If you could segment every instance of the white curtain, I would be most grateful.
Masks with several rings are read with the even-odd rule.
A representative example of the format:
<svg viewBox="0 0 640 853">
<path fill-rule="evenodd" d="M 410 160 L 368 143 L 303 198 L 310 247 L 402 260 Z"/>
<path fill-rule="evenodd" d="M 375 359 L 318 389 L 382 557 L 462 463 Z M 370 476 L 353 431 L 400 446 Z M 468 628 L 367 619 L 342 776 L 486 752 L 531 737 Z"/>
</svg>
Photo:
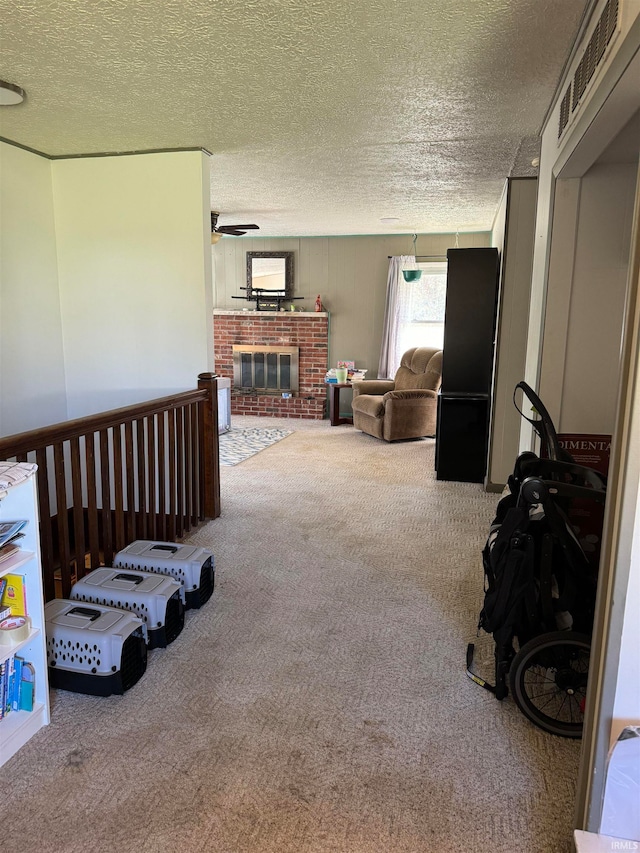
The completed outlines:
<svg viewBox="0 0 640 853">
<path fill-rule="evenodd" d="M 414 256 L 396 256 L 390 258 L 387 285 L 387 289 L 381 351 L 378 372 L 378 379 L 393 379 L 400 363 L 400 359 L 404 350 L 400 351 L 399 337 L 400 331 L 404 324 L 409 321 L 411 287 L 409 283 L 405 282 L 402 272 L 405 268 L 416 269 L 416 261 Z"/>
</svg>

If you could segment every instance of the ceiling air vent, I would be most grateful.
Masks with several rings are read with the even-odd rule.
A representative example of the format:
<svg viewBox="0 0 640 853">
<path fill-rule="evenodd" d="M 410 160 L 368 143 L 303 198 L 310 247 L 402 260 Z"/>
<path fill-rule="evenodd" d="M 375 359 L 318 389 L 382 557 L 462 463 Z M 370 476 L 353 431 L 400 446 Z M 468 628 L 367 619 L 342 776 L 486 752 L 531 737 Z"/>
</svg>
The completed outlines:
<svg viewBox="0 0 640 853">
<path fill-rule="evenodd" d="M 608 0 L 585 49 L 580 62 L 575 72 L 573 80 L 566 92 L 561 103 L 558 138 L 561 136 L 569 120 L 569 106 L 572 114 L 576 111 L 585 91 L 604 55 L 607 47 L 616 31 L 618 18 L 619 0 Z"/>
<path fill-rule="evenodd" d="M 571 94 L 572 88 L 570 83 L 561 102 L 559 124 L 558 138 L 560 137 L 569 120 L 571 101 Z"/>
</svg>

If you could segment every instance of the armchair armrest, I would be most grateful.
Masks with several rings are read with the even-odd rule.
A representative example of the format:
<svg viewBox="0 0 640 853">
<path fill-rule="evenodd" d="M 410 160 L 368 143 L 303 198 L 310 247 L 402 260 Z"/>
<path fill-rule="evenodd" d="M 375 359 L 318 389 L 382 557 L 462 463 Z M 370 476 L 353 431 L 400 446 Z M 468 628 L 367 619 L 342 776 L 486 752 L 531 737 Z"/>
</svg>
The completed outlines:
<svg viewBox="0 0 640 853">
<path fill-rule="evenodd" d="M 394 389 L 395 383 L 389 380 L 359 380 L 352 383 L 353 398 L 360 394 L 382 395 Z"/>
<path fill-rule="evenodd" d="M 408 390 L 396 391 L 392 390 L 384 394 L 383 398 L 385 405 L 388 400 L 407 400 L 430 399 L 437 400 L 438 394 L 437 392 L 429 389 L 406 389 Z"/>
</svg>

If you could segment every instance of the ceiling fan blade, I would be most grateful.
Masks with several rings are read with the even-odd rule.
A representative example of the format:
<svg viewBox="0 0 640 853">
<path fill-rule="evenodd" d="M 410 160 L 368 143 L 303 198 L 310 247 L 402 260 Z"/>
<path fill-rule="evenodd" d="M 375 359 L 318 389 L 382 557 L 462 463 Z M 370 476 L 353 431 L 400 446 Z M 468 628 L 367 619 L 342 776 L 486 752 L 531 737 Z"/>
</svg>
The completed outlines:
<svg viewBox="0 0 640 853">
<path fill-rule="evenodd" d="M 228 226 L 217 229 L 217 233 L 220 233 L 224 235 L 242 236 L 247 232 L 241 231 Z"/>
<path fill-rule="evenodd" d="M 260 226 L 252 225 L 244 225 L 240 224 L 238 225 L 235 224 L 231 225 L 223 225 L 219 226 L 215 229 L 223 233 L 228 233 L 232 231 L 254 229 L 258 229 Z"/>
<path fill-rule="evenodd" d="M 239 229 L 243 229 L 247 230 L 254 229 L 258 230 L 259 226 L 255 224 L 234 224 L 236 225 L 226 226 L 222 226 L 225 227 L 229 227 Z"/>
</svg>

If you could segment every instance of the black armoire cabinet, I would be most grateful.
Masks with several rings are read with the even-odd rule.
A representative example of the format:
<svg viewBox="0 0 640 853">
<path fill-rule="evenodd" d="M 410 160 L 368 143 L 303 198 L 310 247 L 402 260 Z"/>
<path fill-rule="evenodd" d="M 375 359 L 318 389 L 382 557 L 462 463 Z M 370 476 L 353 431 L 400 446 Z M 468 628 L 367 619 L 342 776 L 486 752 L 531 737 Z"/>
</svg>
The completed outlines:
<svg viewBox="0 0 640 853">
<path fill-rule="evenodd" d="M 438 419 L 436 443 L 436 479 L 470 482 L 483 482 L 486 472 L 488 449 L 488 435 L 494 359 L 499 273 L 499 257 L 497 249 L 492 248 L 448 249 L 448 261 L 442 381 L 438 404 Z"/>
</svg>

